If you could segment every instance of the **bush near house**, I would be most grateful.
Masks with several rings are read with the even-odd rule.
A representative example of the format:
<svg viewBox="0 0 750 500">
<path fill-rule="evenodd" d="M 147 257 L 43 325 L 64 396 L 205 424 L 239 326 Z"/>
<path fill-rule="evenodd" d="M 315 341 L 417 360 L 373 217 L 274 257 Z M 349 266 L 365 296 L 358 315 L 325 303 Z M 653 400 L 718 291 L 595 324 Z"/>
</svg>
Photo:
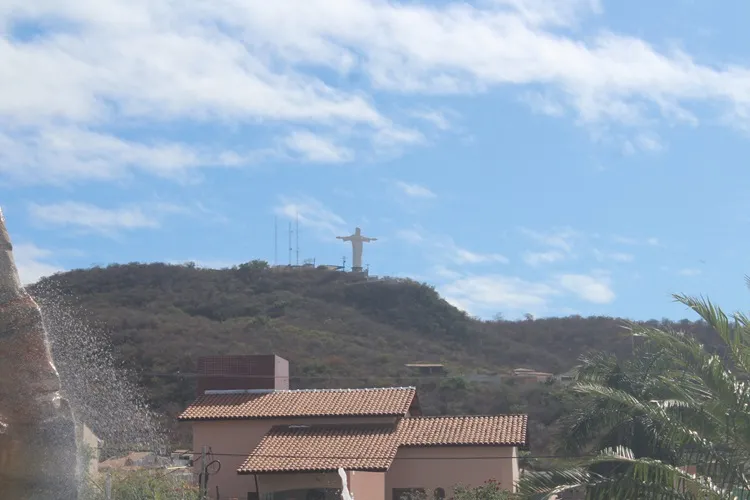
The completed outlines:
<svg viewBox="0 0 750 500">
<path fill-rule="evenodd" d="M 118 500 L 200 500 L 198 488 L 184 479 L 162 470 L 155 471 L 142 470 L 138 471 L 122 471 L 111 474 L 111 498 Z M 105 474 L 100 474 L 95 478 L 90 478 L 85 482 L 82 500 L 107 500 L 106 489 L 107 478 Z"/>
<path fill-rule="evenodd" d="M 452 496 L 446 497 L 444 491 L 440 490 L 430 491 L 422 493 L 413 493 L 401 496 L 400 500 L 435 500 L 443 498 L 447 500 L 514 500 L 518 497 L 514 494 L 502 488 L 501 484 L 494 480 L 488 480 L 483 485 L 476 487 L 470 487 L 462 485 L 458 485 L 454 486 Z"/>
<path fill-rule="evenodd" d="M 494 480 L 490 480 L 481 486 L 472 488 L 459 485 L 454 488 L 453 500 L 510 500 L 516 498 L 514 494 L 506 490 L 502 489 L 500 483 Z"/>
</svg>

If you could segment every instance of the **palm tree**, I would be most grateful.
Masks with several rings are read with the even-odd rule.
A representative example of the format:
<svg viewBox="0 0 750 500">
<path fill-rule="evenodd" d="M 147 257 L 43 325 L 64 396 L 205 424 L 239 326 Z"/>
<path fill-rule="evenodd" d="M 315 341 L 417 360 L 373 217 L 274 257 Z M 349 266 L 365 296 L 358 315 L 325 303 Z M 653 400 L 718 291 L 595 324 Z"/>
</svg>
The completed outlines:
<svg viewBox="0 0 750 500">
<path fill-rule="evenodd" d="M 743 499 L 750 498 L 750 479 L 747 475 L 750 456 L 750 318 L 738 312 L 729 317 L 707 299 L 675 295 L 675 300 L 691 308 L 715 330 L 720 340 L 720 350 L 709 350 L 694 339 L 679 332 L 633 324 L 626 325 L 631 334 L 642 339 L 633 359 L 626 362 L 604 354 L 592 355 L 582 360 L 574 390 L 581 398 L 580 409 L 571 419 L 561 440 L 561 453 L 585 457 L 573 467 L 528 474 L 519 482 L 519 492 L 526 498 L 551 498 L 567 490 L 584 489 L 589 499 Z"/>
</svg>

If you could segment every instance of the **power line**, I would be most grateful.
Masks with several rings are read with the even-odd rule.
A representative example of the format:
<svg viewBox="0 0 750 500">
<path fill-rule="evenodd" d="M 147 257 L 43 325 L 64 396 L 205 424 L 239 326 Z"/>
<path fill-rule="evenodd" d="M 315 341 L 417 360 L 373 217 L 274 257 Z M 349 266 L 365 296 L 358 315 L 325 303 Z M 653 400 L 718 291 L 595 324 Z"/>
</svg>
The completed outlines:
<svg viewBox="0 0 750 500">
<path fill-rule="evenodd" d="M 578 459 L 599 456 L 595 454 L 583 455 L 518 455 L 491 457 L 485 456 L 445 457 L 401 457 L 370 455 L 348 455 L 344 456 L 330 455 L 294 455 L 256 454 L 252 452 L 244 453 L 221 453 L 213 451 L 210 454 L 214 456 L 235 457 L 246 458 L 250 456 L 261 458 L 294 459 L 319 459 L 324 458 L 338 460 L 357 460 L 361 459 L 390 460 L 486 460 L 509 459 Z M 99 447 L 99 451 L 117 451 L 125 453 L 153 453 L 155 450 L 135 450 L 124 448 L 119 448 Z M 196 456 L 200 456 L 203 451 L 197 451 L 187 450 L 184 454 Z"/>
</svg>

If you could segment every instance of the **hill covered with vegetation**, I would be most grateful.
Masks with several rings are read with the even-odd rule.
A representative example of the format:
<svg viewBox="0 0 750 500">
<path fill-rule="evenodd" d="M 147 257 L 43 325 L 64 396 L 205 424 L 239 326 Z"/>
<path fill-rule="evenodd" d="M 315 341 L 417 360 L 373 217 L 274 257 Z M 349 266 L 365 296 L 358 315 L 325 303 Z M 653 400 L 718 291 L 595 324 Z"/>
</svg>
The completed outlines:
<svg viewBox="0 0 750 500">
<path fill-rule="evenodd" d="M 117 364 L 135 371 L 153 408 L 171 418 L 194 397 L 196 361 L 200 355 L 275 353 L 289 360 L 293 388 L 416 385 L 427 414 L 458 413 L 529 412 L 533 422 L 532 439 L 537 449 L 548 446 L 549 431 L 571 402 L 564 388 L 553 384 L 518 385 L 513 380 L 473 383 L 471 375 L 501 373 L 520 367 L 559 373 L 571 370 L 584 352 L 597 349 L 628 356 L 632 347 L 621 320 L 605 317 L 569 317 L 514 321 L 474 319 L 444 301 L 432 287 L 411 280 L 383 279 L 367 281 L 354 274 L 314 268 L 269 269 L 265 262 L 255 261 L 226 270 L 202 269 L 191 265 L 139 264 L 116 265 L 67 272 L 44 279 L 30 289 L 43 306 L 62 303 L 77 316 L 109 337 Z M 446 365 L 448 376 L 417 376 L 403 365 L 415 362 L 438 362 Z M 711 334 L 703 323 L 686 320 L 675 326 L 709 341 Z M 175 438 L 185 440 L 184 432 Z"/>
</svg>

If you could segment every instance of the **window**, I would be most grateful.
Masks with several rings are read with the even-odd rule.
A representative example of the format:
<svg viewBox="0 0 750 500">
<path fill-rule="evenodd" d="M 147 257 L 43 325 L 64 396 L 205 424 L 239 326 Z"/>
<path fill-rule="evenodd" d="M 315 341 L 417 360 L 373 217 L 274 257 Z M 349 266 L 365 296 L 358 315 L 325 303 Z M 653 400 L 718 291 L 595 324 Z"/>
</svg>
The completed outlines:
<svg viewBox="0 0 750 500">
<path fill-rule="evenodd" d="M 433 494 L 434 500 L 444 500 L 445 498 L 445 490 L 442 488 L 437 487 L 433 492 Z"/>
<path fill-rule="evenodd" d="M 392 500 L 424 500 L 426 492 L 424 488 L 394 488 L 393 493 Z"/>
</svg>

